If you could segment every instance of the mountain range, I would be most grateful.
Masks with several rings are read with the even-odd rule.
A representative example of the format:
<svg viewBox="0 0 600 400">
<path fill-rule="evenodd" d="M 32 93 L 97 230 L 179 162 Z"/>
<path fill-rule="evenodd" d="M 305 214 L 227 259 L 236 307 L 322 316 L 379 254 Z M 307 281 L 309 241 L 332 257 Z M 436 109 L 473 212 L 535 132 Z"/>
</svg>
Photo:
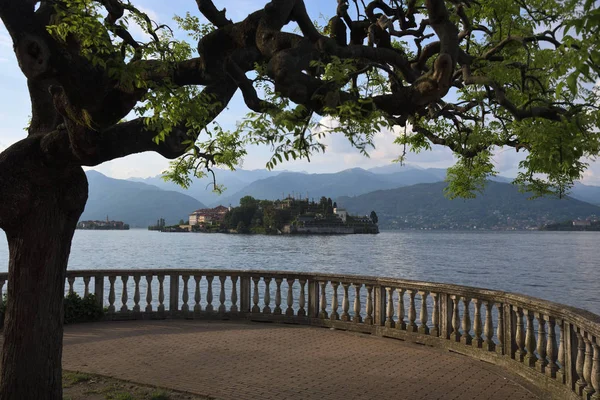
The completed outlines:
<svg viewBox="0 0 600 400">
<path fill-rule="evenodd" d="M 187 190 L 171 182 L 166 182 L 159 176 L 148 178 L 134 178 L 130 180 L 150 184 L 165 190 L 172 190 L 192 196 L 208 206 L 226 205 L 237 206 L 240 198 L 249 195 L 256 198 L 273 200 L 291 195 L 299 197 L 319 198 L 325 196 L 334 199 L 341 196 L 356 196 L 379 190 L 393 189 L 423 183 L 434 183 L 444 181 L 446 174 L 446 169 L 433 168 L 425 169 L 395 164 L 365 170 L 360 168 L 349 169 L 335 173 L 310 174 L 299 172 L 256 170 L 240 170 L 236 171 L 224 170 L 216 170 L 217 183 L 225 185 L 226 191 L 222 194 L 214 193 L 211 189 L 213 181 L 208 178 L 194 179 L 191 187 Z M 600 187 L 577 183 L 570 193 L 571 197 L 600 206 Z M 513 180 L 500 175 L 490 179 L 496 182 L 509 183 Z"/>
<path fill-rule="evenodd" d="M 494 184 L 510 182 L 509 178 L 495 177 L 484 194 L 473 201 L 456 200 L 450 201 L 443 197 L 445 169 L 423 169 L 393 164 L 368 170 L 357 168 L 326 174 L 311 174 L 298 172 L 257 170 L 252 171 L 242 170 L 237 171 L 217 170 L 217 181 L 229 188 L 224 194 L 219 195 L 206 188 L 209 179 L 196 179 L 189 191 L 159 178 L 121 180 L 109 178 L 95 171 L 87 171 L 90 188 L 89 200 L 82 219 L 105 219 L 107 215 L 112 219 L 125 221 L 133 227 L 143 227 L 155 223 L 158 218 L 164 218 L 168 224 L 175 224 L 181 219 L 187 220 L 187 216 L 196 209 L 218 205 L 237 206 L 241 197 L 249 195 L 256 198 L 273 200 L 290 195 L 318 200 L 322 195 L 337 200 L 352 213 L 369 213 L 372 209 L 381 214 L 380 219 L 383 226 L 400 220 L 402 216 L 418 215 L 438 221 L 444 214 L 435 210 L 448 210 L 463 216 L 449 220 L 455 223 L 462 218 L 466 221 L 471 221 L 470 207 L 490 208 L 497 211 L 495 215 L 506 215 L 519 220 L 521 225 L 533 224 L 551 218 L 558 221 L 562 218 L 572 219 L 597 213 L 595 208 L 586 208 L 570 200 L 563 202 L 559 208 L 540 206 L 540 201 L 555 201 L 551 199 L 528 201 L 526 195 L 519 194 L 516 187 L 506 184 L 498 186 Z M 600 205 L 600 187 L 578 184 L 573 189 L 571 196 L 576 199 Z M 411 202 L 430 205 L 412 210 L 394 208 L 399 203 Z M 476 218 L 487 218 L 484 213 L 478 213 Z M 524 219 L 523 214 L 531 214 L 531 220 Z M 486 225 L 493 226 L 493 220 Z"/>
<path fill-rule="evenodd" d="M 157 219 L 164 218 L 168 225 L 178 223 L 180 219 L 188 220 L 188 216 L 192 211 L 207 207 L 196 199 L 188 195 L 173 191 L 167 191 L 148 184 L 110 178 L 98 172 L 91 170 L 86 172 L 89 185 L 89 192 L 87 204 L 80 220 L 105 220 L 108 216 L 109 220 L 118 220 L 123 221 L 133 227 L 145 227 L 156 224 Z"/>
<path fill-rule="evenodd" d="M 547 197 L 530 200 L 530 194 L 520 192 L 517 187 L 511 184 L 489 181 L 486 186 L 485 191 L 474 199 L 460 199 L 450 200 L 443 196 L 447 183 L 420 184 L 388 190 L 381 190 L 354 197 L 341 197 L 337 199 L 338 206 L 347 208 L 349 212 L 361 215 L 368 215 L 372 210 L 376 210 L 382 228 L 469 229 L 477 228 L 494 229 L 525 229 L 538 227 L 550 222 L 572 220 L 589 217 L 593 215 L 600 217 L 600 207 L 569 197 L 561 199 Z"/>
</svg>

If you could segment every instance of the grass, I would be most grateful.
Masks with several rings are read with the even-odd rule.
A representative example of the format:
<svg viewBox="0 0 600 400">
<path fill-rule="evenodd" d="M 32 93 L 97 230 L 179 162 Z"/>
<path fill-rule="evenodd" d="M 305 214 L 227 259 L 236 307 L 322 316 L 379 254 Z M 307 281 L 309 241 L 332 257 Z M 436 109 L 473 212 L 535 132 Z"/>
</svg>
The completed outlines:
<svg viewBox="0 0 600 400">
<path fill-rule="evenodd" d="M 150 400 L 170 400 L 169 394 L 167 392 L 160 390 L 162 391 L 156 391 L 152 393 Z"/>
<path fill-rule="evenodd" d="M 65 371 L 63 374 L 63 400 L 206 400 L 210 398 L 201 396 L 143 385 L 102 376 L 78 372 L 71 372 Z"/>
<path fill-rule="evenodd" d="M 63 375 L 63 388 L 65 388 L 70 387 L 79 383 L 86 382 L 87 382 L 93 378 L 88 374 L 76 372 L 70 373 L 72 372 L 65 372 Z"/>
</svg>

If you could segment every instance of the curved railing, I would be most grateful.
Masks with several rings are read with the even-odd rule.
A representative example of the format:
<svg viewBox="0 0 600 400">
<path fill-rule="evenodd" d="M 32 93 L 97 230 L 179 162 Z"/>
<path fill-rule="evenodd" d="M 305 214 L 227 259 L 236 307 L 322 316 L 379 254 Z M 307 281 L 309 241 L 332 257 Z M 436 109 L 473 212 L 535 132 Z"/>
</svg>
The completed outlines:
<svg viewBox="0 0 600 400">
<path fill-rule="evenodd" d="M 68 271 L 65 290 L 82 294 L 95 293 L 99 304 L 107 308 L 106 319 L 151 319 L 174 318 L 199 319 L 244 319 L 313 325 L 360 332 L 395 338 L 448 349 L 503 366 L 523 376 L 557 398 L 573 398 L 600 399 L 600 317 L 587 311 L 522 295 L 455 285 L 375 277 L 265 271 L 206 270 L 108 270 Z M 3 288 L 8 275 L 0 274 L 0 292 Z"/>
</svg>

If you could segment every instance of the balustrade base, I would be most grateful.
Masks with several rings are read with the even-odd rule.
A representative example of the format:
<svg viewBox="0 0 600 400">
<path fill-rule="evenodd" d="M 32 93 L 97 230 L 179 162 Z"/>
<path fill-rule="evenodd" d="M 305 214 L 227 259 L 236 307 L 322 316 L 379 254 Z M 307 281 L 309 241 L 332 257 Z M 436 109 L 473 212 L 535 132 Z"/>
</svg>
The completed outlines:
<svg viewBox="0 0 600 400">
<path fill-rule="evenodd" d="M 565 374 L 561 371 L 563 370 L 560 370 L 556 372 L 556 380 L 559 382 L 564 384 L 566 381 L 566 379 Z"/>
<path fill-rule="evenodd" d="M 584 392 L 584 390 L 587 386 L 588 385 L 584 382 L 578 381 L 575 384 L 575 392 L 576 392 L 578 396 L 582 397 Z"/>
<path fill-rule="evenodd" d="M 537 357 L 535 355 L 528 353 L 524 358 L 524 364 L 532 368 L 535 368 L 535 365 L 537 361 Z"/>
<path fill-rule="evenodd" d="M 591 400 L 592 396 L 596 393 L 594 389 L 592 387 L 588 386 L 583 389 L 582 397 L 587 400 Z"/>
<path fill-rule="evenodd" d="M 465 344 L 463 345 L 468 345 L 468 346 L 472 345 L 472 338 L 471 336 L 467 334 L 463 334 L 460 338 L 460 343 Z"/>
<path fill-rule="evenodd" d="M 535 365 L 535 369 L 539 372 L 543 374 L 545 373 L 547 365 L 548 365 L 547 361 L 545 359 L 543 360 L 538 360 Z"/>
</svg>

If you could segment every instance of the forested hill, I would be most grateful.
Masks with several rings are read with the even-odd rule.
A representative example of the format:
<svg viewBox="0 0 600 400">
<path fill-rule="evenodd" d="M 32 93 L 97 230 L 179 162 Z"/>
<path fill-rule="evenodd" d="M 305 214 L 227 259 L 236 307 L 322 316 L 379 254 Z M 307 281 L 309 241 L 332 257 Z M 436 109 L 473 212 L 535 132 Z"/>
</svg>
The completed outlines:
<svg viewBox="0 0 600 400">
<path fill-rule="evenodd" d="M 142 183 L 110 178 L 96 171 L 86 171 L 89 184 L 89 197 L 85 209 L 80 220 L 104 220 L 107 216 L 112 220 L 119 220 L 127 223 L 132 227 L 145 228 L 150 225 L 156 224 L 157 219 L 164 218 L 168 225 L 175 224 L 181 219 L 187 221 L 189 214 L 198 209 L 205 207 L 201 202 L 187 195 L 173 191 L 163 190 L 155 186 Z"/>
<path fill-rule="evenodd" d="M 517 187 L 511 184 L 495 182 L 488 182 L 485 192 L 474 199 L 460 199 L 450 200 L 444 197 L 444 189 L 447 184 L 443 182 L 428 184 L 421 184 L 389 190 L 381 190 L 354 197 L 337 197 L 338 206 L 347 208 L 349 212 L 364 215 L 375 209 L 379 217 L 379 226 L 383 229 L 422 228 L 441 229 L 508 229 L 512 228 L 523 229 L 538 227 L 547 223 L 583 218 L 593 215 L 600 215 L 600 207 L 574 199 L 539 198 L 534 200 L 529 200 L 530 195 L 519 192 Z"/>
</svg>

